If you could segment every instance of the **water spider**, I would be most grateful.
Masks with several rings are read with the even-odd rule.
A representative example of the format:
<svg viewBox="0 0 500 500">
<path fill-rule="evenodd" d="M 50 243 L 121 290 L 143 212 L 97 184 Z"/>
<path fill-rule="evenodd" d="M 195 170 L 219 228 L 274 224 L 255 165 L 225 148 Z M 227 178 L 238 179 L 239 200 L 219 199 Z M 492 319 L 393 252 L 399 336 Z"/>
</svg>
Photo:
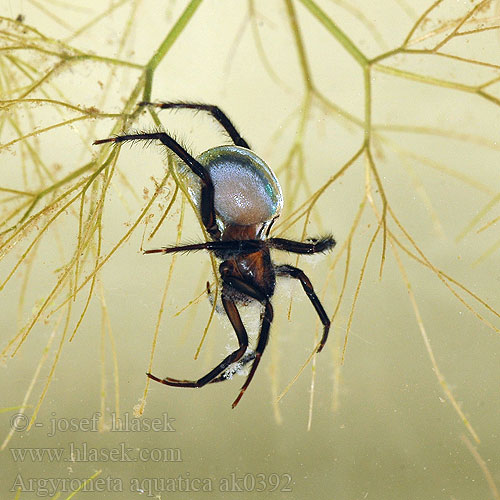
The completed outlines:
<svg viewBox="0 0 500 500">
<path fill-rule="evenodd" d="M 134 133 L 95 141 L 94 144 L 148 141 L 158 141 L 175 154 L 178 159 L 195 177 L 199 186 L 199 194 L 195 202 L 201 220 L 211 240 L 187 245 L 171 246 L 144 251 L 148 254 L 164 254 L 204 250 L 212 252 L 221 262 L 219 267 L 222 305 L 236 335 L 239 346 L 204 376 L 196 380 L 186 380 L 169 377 L 161 378 L 147 372 L 148 377 L 167 386 L 196 388 L 229 379 L 237 362 L 242 365 L 251 363 L 250 371 L 232 407 L 237 405 L 252 380 L 268 342 L 270 328 L 273 318 L 273 308 L 271 303 L 277 277 L 286 276 L 299 280 L 323 325 L 323 333 L 316 352 L 321 351 L 327 339 L 330 326 L 330 320 L 305 273 L 301 269 L 288 265 L 276 265 L 271 258 L 271 249 L 299 254 L 312 254 L 330 251 L 336 245 L 332 235 L 309 239 L 303 242 L 269 236 L 271 227 L 280 214 L 283 203 L 282 190 L 275 175 L 262 159 L 253 152 L 228 118 L 217 106 L 184 102 L 167 102 L 163 103 L 141 103 L 140 106 L 153 106 L 163 109 L 188 109 L 210 113 L 225 130 L 234 144 L 214 147 L 195 158 L 169 134 L 163 131 Z M 258 301 L 262 306 L 260 329 L 256 347 L 250 351 L 247 332 L 237 308 L 252 301 Z"/>
</svg>

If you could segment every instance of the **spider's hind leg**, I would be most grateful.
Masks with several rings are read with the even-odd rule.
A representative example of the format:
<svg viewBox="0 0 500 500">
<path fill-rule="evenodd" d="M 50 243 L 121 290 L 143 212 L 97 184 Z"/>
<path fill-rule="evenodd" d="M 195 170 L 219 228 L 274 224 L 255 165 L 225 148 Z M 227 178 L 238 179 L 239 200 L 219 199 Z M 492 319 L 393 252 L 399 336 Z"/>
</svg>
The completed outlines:
<svg viewBox="0 0 500 500">
<path fill-rule="evenodd" d="M 235 145 L 250 149 L 250 147 L 244 138 L 243 139 L 231 121 L 223 111 L 218 106 L 214 105 L 188 102 L 160 102 L 156 103 L 146 102 L 141 102 L 138 106 L 153 106 L 162 109 L 189 109 L 207 112 L 223 127 L 230 137 Z"/>
</svg>

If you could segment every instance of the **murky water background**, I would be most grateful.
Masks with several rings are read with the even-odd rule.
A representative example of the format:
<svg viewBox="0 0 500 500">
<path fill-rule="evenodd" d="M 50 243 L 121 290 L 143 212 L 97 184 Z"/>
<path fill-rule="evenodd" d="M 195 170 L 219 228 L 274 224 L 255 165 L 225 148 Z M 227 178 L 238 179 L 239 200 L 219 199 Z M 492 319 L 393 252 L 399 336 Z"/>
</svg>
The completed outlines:
<svg viewBox="0 0 500 500">
<path fill-rule="evenodd" d="M 477 443 L 449 402 L 435 374 L 390 242 L 382 280 L 378 279 L 383 232 L 374 243 L 358 298 L 343 365 L 340 358 L 361 266 L 378 221 L 368 205 L 352 242 L 350 268 L 344 299 L 325 350 L 308 366 L 276 407 L 273 402 L 294 377 L 313 349 L 318 325 L 314 311 L 298 284 L 281 282 L 274 299 L 275 315 L 270 343 L 254 380 L 236 410 L 230 409 L 244 378 L 195 391 L 151 384 L 142 418 L 134 420 L 134 409 L 143 395 L 156 322 L 172 256 L 141 255 L 143 224 L 119 249 L 100 274 L 94 298 L 74 340 L 65 344 L 34 428 L 23 433 L 24 416 L 16 420 L 19 429 L 2 453 L 2 498 L 52 497 L 58 489 L 65 499 L 80 481 L 101 470 L 90 492 L 79 492 L 75 498 L 235 498 L 240 496 L 299 499 L 465 499 L 494 497 L 487 477 L 500 484 L 498 334 L 474 316 L 429 269 L 409 258 L 398 248 L 439 369 L 481 442 Z M 373 124 L 409 125 L 413 130 L 383 131 L 373 142 L 374 160 L 391 208 L 431 262 L 498 309 L 499 250 L 476 262 L 499 239 L 495 224 L 479 234 L 475 231 L 499 214 L 492 210 L 458 244 L 455 239 L 498 190 L 498 106 L 469 92 L 420 83 L 377 72 L 373 81 Z M 246 2 L 204 1 L 155 74 L 152 97 L 156 100 L 187 100 L 220 104 L 258 154 L 274 168 L 284 188 L 286 217 L 337 172 L 362 144 L 363 130 L 313 101 L 303 136 L 304 170 L 294 162 L 283 165 L 297 134 L 304 89 L 297 53 L 285 3 L 255 3 L 257 23 L 269 62 L 282 83 L 276 83 L 265 70 L 254 41 Z M 206 297 L 176 316 L 213 279 L 207 254 L 178 255 L 168 291 L 152 371 L 159 376 L 195 378 L 209 371 L 236 343 L 227 319 L 216 314 L 198 360 L 193 359 L 212 307 Z M 306 230 L 308 236 L 332 232 L 339 243 L 331 255 L 298 260 L 319 291 L 329 314 L 333 314 L 344 278 L 345 252 L 327 283 L 330 267 L 348 237 L 366 186 L 366 163 L 359 159 L 317 202 Z M 333 102 L 362 121 L 364 97 L 362 73 L 355 61 L 299 2 L 294 2 L 314 85 Z M 107 254 L 135 219 L 163 173 L 165 155 L 158 147 L 122 149 L 117 167 L 138 195 L 119 182 L 107 194 L 103 223 L 103 249 Z M 4 346 L 49 292 L 63 255 L 70 256 L 77 233 L 77 211 L 69 212 L 58 227 L 59 239 L 51 236 L 41 244 L 19 322 L 17 311 L 24 270 L 2 291 L 1 320 Z M 370 58 L 398 45 L 430 3 L 406 7 L 392 2 L 355 4 L 374 25 L 387 47 L 380 47 L 359 19 L 332 2 L 317 2 Z M 52 79 L 72 103 L 116 113 L 139 77 L 137 69 L 118 69 L 104 104 L 99 101 L 107 81 L 106 64 L 93 61 L 77 64 Z M 99 120 L 92 138 L 81 122 L 40 136 L 38 146 L 49 167 L 71 172 L 98 152 L 89 143 L 110 133 L 112 121 Z M 187 2 L 140 2 L 122 59 L 143 63 L 154 52 Z M 55 323 L 37 326 L 13 359 L 8 358 L 2 372 L 2 407 L 20 406 Z M 442 79 L 475 85 L 494 77 L 491 69 L 435 57 L 414 55 L 396 58 L 396 67 Z M 209 119 L 186 111 L 160 115 L 166 128 L 197 153 L 226 140 Z M 131 8 L 127 2 L 92 29 L 67 43 L 113 58 Z M 67 37 L 71 32 L 29 3 L 10 1 L 2 15 L 25 14 L 25 23 L 56 39 Z M 484 33 L 451 41 L 449 52 L 499 64 L 491 54 L 498 46 L 498 35 Z M 106 335 L 103 355 L 101 292 L 104 298 L 115 344 L 119 378 L 119 413 L 126 430 L 112 428 L 116 409 L 111 342 Z M 97 3 L 80 11 L 50 4 L 49 8 L 75 31 L 105 7 Z M 175 243 L 181 207 L 178 203 L 153 240 L 144 242 L 144 249 Z M 3 152 L 2 185 L 17 186 L 20 155 L 12 148 Z M 446 1 L 428 23 L 437 28 L 464 15 L 458 6 Z M 61 337 L 57 334 L 28 404 L 36 405 Z M 181 241 L 202 241 L 200 227 L 186 204 Z M 36 127 L 62 120 L 50 106 L 44 115 L 38 110 Z M 18 409 L 0 414 L 4 438 Z M 22 252 L 14 249 L 1 266 L 4 277 Z M 73 305 L 76 322 L 88 294 L 86 288 Z M 498 318 L 461 294 L 498 328 Z M 288 237 L 300 238 L 304 219 L 285 232 Z M 275 253 L 275 261 L 296 264 L 295 256 Z M 408 245 L 392 218 L 387 228 Z M 146 113 L 134 127 L 154 127 Z M 370 180 L 378 210 L 382 209 L 373 175 Z M 243 316 L 255 328 L 255 309 Z M 111 428 L 99 433 L 97 421 Z M 446 131 L 464 134 L 453 138 Z"/>
</svg>

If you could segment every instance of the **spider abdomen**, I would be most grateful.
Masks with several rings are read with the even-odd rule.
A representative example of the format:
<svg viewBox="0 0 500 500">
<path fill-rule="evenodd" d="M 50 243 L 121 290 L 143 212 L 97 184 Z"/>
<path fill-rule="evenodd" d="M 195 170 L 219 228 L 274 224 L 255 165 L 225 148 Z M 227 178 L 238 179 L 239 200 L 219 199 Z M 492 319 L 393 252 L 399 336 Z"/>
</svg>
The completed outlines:
<svg viewBox="0 0 500 500">
<path fill-rule="evenodd" d="M 214 207 L 218 217 L 224 225 L 250 226 L 264 223 L 273 219 L 280 214 L 283 203 L 282 191 L 276 176 L 263 160 L 250 150 L 237 146 L 221 146 L 208 149 L 196 159 L 208 170 L 214 186 Z"/>
</svg>

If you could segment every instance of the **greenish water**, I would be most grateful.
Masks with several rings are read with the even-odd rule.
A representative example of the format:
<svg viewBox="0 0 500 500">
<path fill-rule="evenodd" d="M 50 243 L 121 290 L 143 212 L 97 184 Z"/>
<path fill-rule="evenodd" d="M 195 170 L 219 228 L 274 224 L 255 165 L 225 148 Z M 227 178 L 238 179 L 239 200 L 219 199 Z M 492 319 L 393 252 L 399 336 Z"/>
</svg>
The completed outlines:
<svg viewBox="0 0 500 500">
<path fill-rule="evenodd" d="M 279 403 L 275 402 L 306 361 L 320 336 L 316 315 L 298 283 L 280 282 L 273 302 L 275 313 L 270 342 L 255 378 L 237 408 L 230 408 L 245 378 L 194 390 L 150 384 L 142 416 L 133 414 L 143 395 L 165 283 L 169 283 L 152 366 L 154 375 L 194 379 L 212 369 L 237 343 L 226 317 L 215 314 L 198 360 L 193 360 L 213 306 L 203 293 L 213 276 L 208 255 L 201 253 L 177 256 L 143 255 L 140 250 L 174 244 L 182 226 L 181 242 L 203 241 L 203 235 L 188 203 L 181 203 L 181 192 L 152 241 L 143 241 L 144 223 L 124 241 L 102 269 L 86 313 L 72 342 L 68 340 L 86 305 L 90 281 L 76 297 L 63 341 L 67 305 L 44 320 L 68 295 L 69 285 L 50 303 L 13 358 L 9 348 L 1 376 L 1 443 L 16 428 L 0 456 L 2 498 L 67 497 L 90 477 L 91 481 L 74 498 L 207 498 L 428 499 L 497 498 L 500 483 L 498 317 L 447 277 L 452 277 L 498 311 L 499 257 L 497 224 L 485 225 L 498 217 L 498 139 L 497 30 L 476 31 L 495 24 L 495 4 L 467 16 L 480 2 L 436 4 L 424 23 L 417 20 L 432 3 L 356 3 L 354 14 L 333 1 L 256 3 L 205 0 L 199 6 L 154 72 L 151 99 L 219 103 L 258 154 L 274 169 L 283 189 L 286 208 L 274 234 L 300 239 L 305 217 L 290 227 L 292 213 L 346 166 L 346 172 L 329 185 L 311 210 L 305 233 L 311 236 L 332 232 L 338 243 L 333 253 L 310 259 L 274 252 L 275 262 L 299 265 L 308 274 L 331 317 L 341 293 L 343 297 L 325 349 L 307 366 Z M 25 3 L 11 1 L 3 15 L 25 14 L 25 24 L 83 51 L 141 65 L 150 59 L 191 2 L 127 3 L 73 39 L 68 37 L 104 10 L 99 4 L 80 10 L 57 5 L 50 7 L 57 20 Z M 109 154 L 90 143 L 109 136 L 117 118 L 78 121 L 22 141 L 36 150 L 43 165 L 19 141 L 2 150 L 2 188 L 39 192 L 101 155 L 101 164 Z M 53 70 L 47 83 L 24 98 L 51 99 L 107 113 L 120 113 L 139 79 L 141 69 L 110 63 L 90 59 L 57 67 L 58 43 L 36 41 L 46 51 L 20 59 L 43 72 Z M 32 263 L 28 259 L 1 292 L 2 350 L 39 309 L 76 249 L 80 203 L 78 199 L 43 237 Z M 165 174 L 165 153 L 159 148 L 122 148 L 102 215 L 100 241 L 96 234 L 76 280 L 81 284 L 92 271 L 98 243 L 105 257 L 132 226 Z M 20 124 L 20 136 L 80 115 L 55 104 L 39 103 L 10 106 L 0 142 L 5 145 L 19 136 L 12 123 Z M 160 113 L 161 122 L 196 154 L 227 140 L 208 118 L 186 112 Z M 42 219 L 11 242 L 1 268 L 2 283 L 47 219 Z M 153 206 L 145 234 L 152 232 L 176 189 L 170 178 Z M 361 55 L 371 59 L 400 46 L 417 23 L 406 49 L 425 51 L 382 58 L 366 80 Z M 4 56 L 4 70 L 18 85 L 2 83 L 6 99 L 16 98 L 30 85 Z M 33 428 L 26 431 L 56 357 L 58 361 Z M 256 26 L 275 76 L 267 72 L 252 31 Z M 384 225 L 378 225 L 386 197 L 388 205 L 383 276 L 378 276 L 384 247 Z M 250 308 L 242 317 L 251 330 L 256 330 L 258 311 Z M 131 127 L 152 129 L 155 118 L 145 113 Z M 470 34 L 449 38 L 462 19 Z M 87 193 L 96 204 L 104 182 Z M 432 54 L 434 49 L 469 61 Z M 96 209 L 89 200 L 83 220 Z M 22 404 L 29 390 L 24 413 L 12 407 Z M 364 96 L 368 89 L 371 97 L 368 115 Z M 370 134 L 370 149 L 359 150 Z M 347 253 L 350 268 L 343 288 Z M 53 201 L 48 195 L 34 211 Z M 365 208 L 352 232 L 361 203 Z M 348 328 L 344 364 L 340 361 Z M 316 93 L 304 86 L 305 74 Z M 176 315 L 196 297 L 201 299 Z"/>
</svg>

